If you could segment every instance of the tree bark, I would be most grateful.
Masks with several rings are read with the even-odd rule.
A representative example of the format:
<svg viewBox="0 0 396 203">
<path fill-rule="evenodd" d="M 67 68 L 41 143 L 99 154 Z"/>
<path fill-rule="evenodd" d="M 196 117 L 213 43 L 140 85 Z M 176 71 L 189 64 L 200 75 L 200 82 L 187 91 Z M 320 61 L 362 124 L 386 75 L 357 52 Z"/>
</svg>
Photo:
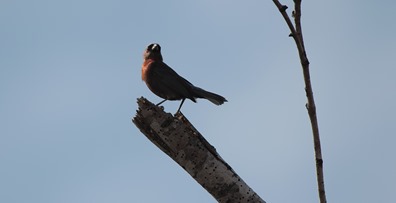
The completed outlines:
<svg viewBox="0 0 396 203">
<path fill-rule="evenodd" d="M 200 134 L 181 112 L 177 113 L 174 117 L 172 114 L 164 112 L 162 108 L 158 107 L 142 97 L 138 99 L 138 104 L 139 108 L 136 115 L 132 121 L 147 138 L 175 161 L 186 171 L 203 187 L 219 202 L 230 203 L 265 203 L 235 172 L 219 155 L 214 147 L 208 143 L 204 137 Z"/>
</svg>

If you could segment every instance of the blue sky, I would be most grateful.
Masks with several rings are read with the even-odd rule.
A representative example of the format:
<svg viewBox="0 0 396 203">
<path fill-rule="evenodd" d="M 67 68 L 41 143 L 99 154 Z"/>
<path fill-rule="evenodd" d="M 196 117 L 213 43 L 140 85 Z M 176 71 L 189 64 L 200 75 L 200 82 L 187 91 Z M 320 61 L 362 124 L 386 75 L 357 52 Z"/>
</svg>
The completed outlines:
<svg viewBox="0 0 396 203">
<path fill-rule="evenodd" d="M 148 90 L 140 76 L 143 51 L 148 44 L 156 42 L 161 44 L 165 62 L 195 85 L 224 96 L 230 101 L 220 107 L 200 99 L 197 104 L 187 101 L 181 110 L 243 179 L 267 202 L 318 202 L 311 131 L 305 107 L 305 92 L 297 51 L 282 17 L 271 1 L 159 1 L 87 0 L 51 1 L 1 0 L 0 8 L 0 202 L 21 203 L 153 202 L 216 202 L 211 196 L 174 162 L 148 141 L 131 122 L 137 108 L 136 98 L 143 96 L 156 103 L 161 100 Z M 311 63 L 311 75 L 316 102 L 323 150 L 326 191 L 328 202 L 393 202 L 396 191 L 396 117 L 396 46 L 395 1 L 387 0 L 380 3 L 368 1 L 337 1 L 304 1 L 302 23 L 308 57 Z M 165 111 L 175 112 L 180 102 L 165 102 Z M 291 1 L 282 1 L 292 7 Z"/>
</svg>

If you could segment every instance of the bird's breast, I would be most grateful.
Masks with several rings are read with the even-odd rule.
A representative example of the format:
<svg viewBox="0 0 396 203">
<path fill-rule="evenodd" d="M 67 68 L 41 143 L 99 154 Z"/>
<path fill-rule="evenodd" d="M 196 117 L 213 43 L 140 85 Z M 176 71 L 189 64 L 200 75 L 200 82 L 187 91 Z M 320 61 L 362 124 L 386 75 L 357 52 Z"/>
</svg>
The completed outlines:
<svg viewBox="0 0 396 203">
<path fill-rule="evenodd" d="M 147 81 L 147 78 L 150 70 L 149 70 L 151 66 L 150 66 L 154 61 L 150 59 L 148 59 L 144 61 L 142 67 L 142 79 L 143 81 Z"/>
</svg>

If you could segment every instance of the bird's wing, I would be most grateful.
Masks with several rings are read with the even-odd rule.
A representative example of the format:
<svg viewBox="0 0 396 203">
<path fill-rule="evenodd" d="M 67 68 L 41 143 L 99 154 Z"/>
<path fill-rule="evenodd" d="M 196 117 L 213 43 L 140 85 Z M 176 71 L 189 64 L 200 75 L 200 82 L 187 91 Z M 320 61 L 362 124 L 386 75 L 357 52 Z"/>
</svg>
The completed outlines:
<svg viewBox="0 0 396 203">
<path fill-rule="evenodd" d="M 171 68 L 166 64 L 162 62 L 154 62 L 151 64 L 150 71 L 154 79 L 155 77 L 155 84 L 159 90 L 167 95 L 171 99 L 176 99 L 189 98 L 194 100 L 194 96 L 191 90 L 193 86 L 191 83 L 179 75 Z"/>
</svg>

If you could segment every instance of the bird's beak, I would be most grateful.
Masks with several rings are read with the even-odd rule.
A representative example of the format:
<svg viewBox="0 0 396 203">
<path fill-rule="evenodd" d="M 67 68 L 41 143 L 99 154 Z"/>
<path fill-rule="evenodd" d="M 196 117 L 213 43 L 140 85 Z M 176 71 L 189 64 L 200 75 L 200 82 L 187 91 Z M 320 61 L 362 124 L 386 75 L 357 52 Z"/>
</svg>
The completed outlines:
<svg viewBox="0 0 396 203">
<path fill-rule="evenodd" d="M 159 49 L 158 44 L 154 44 L 152 48 L 152 50 L 154 50 L 158 51 Z"/>
</svg>

